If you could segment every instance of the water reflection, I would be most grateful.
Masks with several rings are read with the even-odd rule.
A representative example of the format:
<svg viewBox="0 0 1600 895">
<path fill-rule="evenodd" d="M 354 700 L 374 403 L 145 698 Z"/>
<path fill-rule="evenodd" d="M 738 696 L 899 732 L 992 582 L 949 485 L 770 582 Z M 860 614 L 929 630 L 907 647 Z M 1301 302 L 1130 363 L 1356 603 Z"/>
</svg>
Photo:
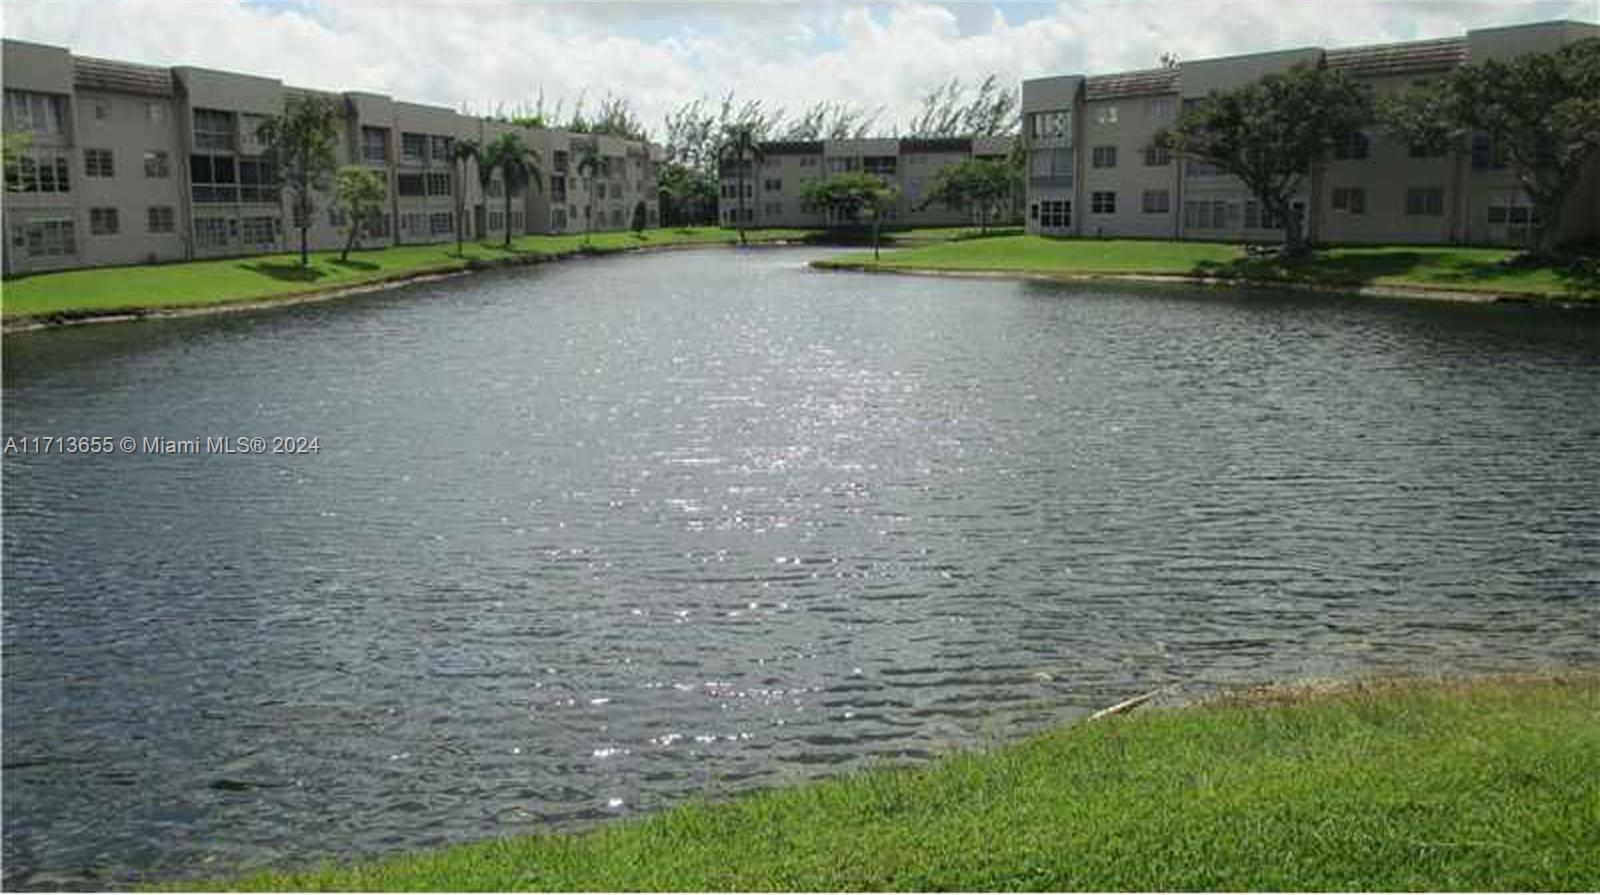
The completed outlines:
<svg viewBox="0 0 1600 895">
<path fill-rule="evenodd" d="M 1596 661 L 1600 531 L 1600 325 L 1595 315 L 1161 288 L 1132 290 L 809 273 L 801 251 L 679 253 L 497 274 L 270 313 L 69 330 L 6 339 L 7 434 L 318 434 L 316 457 L 8 457 L 4 466 L 5 883 L 10 886 L 94 885 L 381 851 L 575 824 L 1012 738 L 1152 686 L 1407 670 L 1484 669 Z"/>
</svg>

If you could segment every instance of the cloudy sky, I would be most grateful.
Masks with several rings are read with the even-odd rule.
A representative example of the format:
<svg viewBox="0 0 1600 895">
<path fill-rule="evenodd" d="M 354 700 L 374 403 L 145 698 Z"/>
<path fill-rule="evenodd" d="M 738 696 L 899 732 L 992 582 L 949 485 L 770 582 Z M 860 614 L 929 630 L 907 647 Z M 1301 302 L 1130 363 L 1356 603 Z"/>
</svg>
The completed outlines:
<svg viewBox="0 0 1600 895">
<path fill-rule="evenodd" d="M 819 99 L 847 99 L 865 108 L 884 108 L 884 125 L 908 121 L 924 93 L 953 75 L 995 74 L 1008 83 L 1039 75 L 1103 72 L 1152 66 L 1164 51 L 1190 58 L 1308 45 L 1333 46 L 1455 35 L 1468 28 L 1560 18 L 1596 20 L 1597 0 L 1482 0 L 1478 2 L 1388 2 L 1384 0 L 1244 0 L 1214 3 L 1170 0 L 1063 0 L 1059 2 L 739 3 L 723 2 L 545 3 L 496 0 L 450 3 L 387 0 L 3 0 L 4 36 L 68 46 L 75 52 L 157 64 L 188 64 L 269 75 L 302 87 L 372 90 L 415 101 L 483 111 L 529 102 L 542 89 L 549 101 L 614 93 L 629 98 L 647 125 L 658 132 L 663 113 L 686 99 L 729 91 L 795 111 Z"/>
</svg>

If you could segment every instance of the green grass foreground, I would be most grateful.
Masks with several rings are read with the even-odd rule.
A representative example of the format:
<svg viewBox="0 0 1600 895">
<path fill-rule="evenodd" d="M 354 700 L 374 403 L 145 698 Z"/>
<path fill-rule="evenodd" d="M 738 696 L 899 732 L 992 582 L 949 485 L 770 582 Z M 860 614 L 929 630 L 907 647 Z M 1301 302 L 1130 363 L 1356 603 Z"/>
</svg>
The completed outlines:
<svg viewBox="0 0 1600 895">
<path fill-rule="evenodd" d="M 1106 275 L 1164 275 L 1307 284 L 1338 288 L 1377 286 L 1507 294 L 1578 300 L 1600 300 L 1600 259 L 1582 258 L 1563 263 L 1525 266 L 1513 262 L 1519 253 L 1509 249 L 1439 246 L 1332 247 L 1293 264 L 1272 257 L 1248 258 L 1236 244 L 1134 240 L 1060 239 L 1021 235 L 958 241 L 894 252 L 875 263 L 869 254 L 855 254 L 816 263 L 820 266 L 891 270 L 903 269 L 1013 273 L 1071 276 Z"/>
<path fill-rule="evenodd" d="M 462 254 L 457 256 L 455 243 L 392 247 L 352 252 L 348 262 L 339 262 L 339 252 L 314 252 L 310 267 L 301 268 L 296 253 L 165 264 L 77 270 L 29 275 L 5 282 L 0 310 L 7 319 L 55 315 L 69 316 L 142 310 L 187 308 L 283 298 L 409 276 L 457 271 L 476 265 L 532 261 L 584 251 L 603 253 L 653 247 L 737 243 L 737 232 L 716 227 L 651 229 L 637 235 L 632 232 L 596 232 L 587 246 L 582 234 L 553 236 L 533 235 L 514 239 L 509 252 L 498 243 L 467 243 Z M 787 229 L 746 231 L 752 242 L 815 239 L 820 231 Z"/>
<path fill-rule="evenodd" d="M 1558 677 L 1373 683 L 1316 691 L 1276 691 L 1180 709 L 1149 711 L 1066 727 L 993 752 L 957 755 L 921 769 L 886 769 L 711 805 L 697 804 L 587 833 L 501 840 L 349 866 L 202 883 L 202 888 L 273 890 L 1333 890 L 1600 890 L 1600 675 L 1577 673 Z"/>
</svg>

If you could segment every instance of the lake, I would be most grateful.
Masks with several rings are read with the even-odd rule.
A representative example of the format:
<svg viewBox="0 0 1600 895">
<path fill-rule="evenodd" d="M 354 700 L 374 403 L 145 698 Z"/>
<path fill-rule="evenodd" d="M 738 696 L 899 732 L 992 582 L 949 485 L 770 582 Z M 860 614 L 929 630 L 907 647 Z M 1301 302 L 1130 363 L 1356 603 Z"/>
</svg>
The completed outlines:
<svg viewBox="0 0 1600 895">
<path fill-rule="evenodd" d="M 5 436 L 316 437 L 317 454 L 25 454 L 4 457 L 4 882 L 7 887 L 109 887 L 585 825 L 707 798 L 1006 742 L 1143 691 L 1310 677 L 1504 670 L 1600 661 L 1600 314 L 1551 308 L 1367 300 L 1306 294 L 889 277 L 808 270 L 819 249 L 721 249 L 587 260 L 416 285 L 354 299 L 213 317 L 69 328 L 5 338 Z"/>
</svg>

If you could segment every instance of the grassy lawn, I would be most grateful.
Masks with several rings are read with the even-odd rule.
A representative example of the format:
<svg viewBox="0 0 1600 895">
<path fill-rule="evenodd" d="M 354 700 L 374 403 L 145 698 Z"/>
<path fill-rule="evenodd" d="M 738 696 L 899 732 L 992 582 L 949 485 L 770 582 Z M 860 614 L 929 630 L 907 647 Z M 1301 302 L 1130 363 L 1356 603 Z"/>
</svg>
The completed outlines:
<svg viewBox="0 0 1600 895">
<path fill-rule="evenodd" d="M 1149 711 L 1066 728 L 991 752 L 955 756 L 922 769 L 887 769 L 712 805 L 697 804 L 588 833 L 502 840 L 356 865 L 204 883 L 201 888 L 292 890 L 1205 890 L 1600 890 L 1600 677 L 1587 673 L 1551 679 L 1486 679 L 1378 684 L 1237 698 L 1186 709 Z"/>
<path fill-rule="evenodd" d="M 505 260 L 514 256 L 537 257 L 578 251 L 585 243 L 581 235 L 525 236 L 515 239 L 510 253 L 498 244 L 468 243 L 462 256 L 457 256 L 455 243 L 399 247 L 353 252 L 347 263 L 340 263 L 337 252 L 315 252 L 310 267 L 300 268 L 297 253 L 182 263 L 79 270 L 33 275 L 5 282 L 0 310 L 6 318 L 56 314 L 78 314 L 138 309 L 193 307 L 277 298 L 419 273 L 457 271 L 472 263 Z M 738 240 L 734 232 L 715 227 L 648 230 L 638 236 L 631 232 L 594 233 L 591 246 L 597 251 L 613 251 L 641 247 L 686 244 L 723 244 Z M 753 241 L 797 240 L 815 236 L 815 230 L 751 230 L 747 236 Z"/>
<path fill-rule="evenodd" d="M 988 239 L 956 241 L 896 252 L 874 264 L 869 254 L 854 254 L 822 264 L 887 269 L 911 268 L 935 270 L 1011 272 L 1071 275 L 1112 274 L 1187 275 L 1353 287 L 1371 285 L 1500 292 L 1583 299 L 1600 298 L 1600 263 L 1593 259 L 1563 268 L 1547 266 L 1523 267 L 1506 263 L 1518 253 L 1507 249 L 1458 247 L 1333 247 L 1307 260 L 1289 264 L 1275 258 L 1248 258 L 1236 244 L 1126 240 L 1054 239 L 1035 236 L 1007 236 Z"/>
</svg>

